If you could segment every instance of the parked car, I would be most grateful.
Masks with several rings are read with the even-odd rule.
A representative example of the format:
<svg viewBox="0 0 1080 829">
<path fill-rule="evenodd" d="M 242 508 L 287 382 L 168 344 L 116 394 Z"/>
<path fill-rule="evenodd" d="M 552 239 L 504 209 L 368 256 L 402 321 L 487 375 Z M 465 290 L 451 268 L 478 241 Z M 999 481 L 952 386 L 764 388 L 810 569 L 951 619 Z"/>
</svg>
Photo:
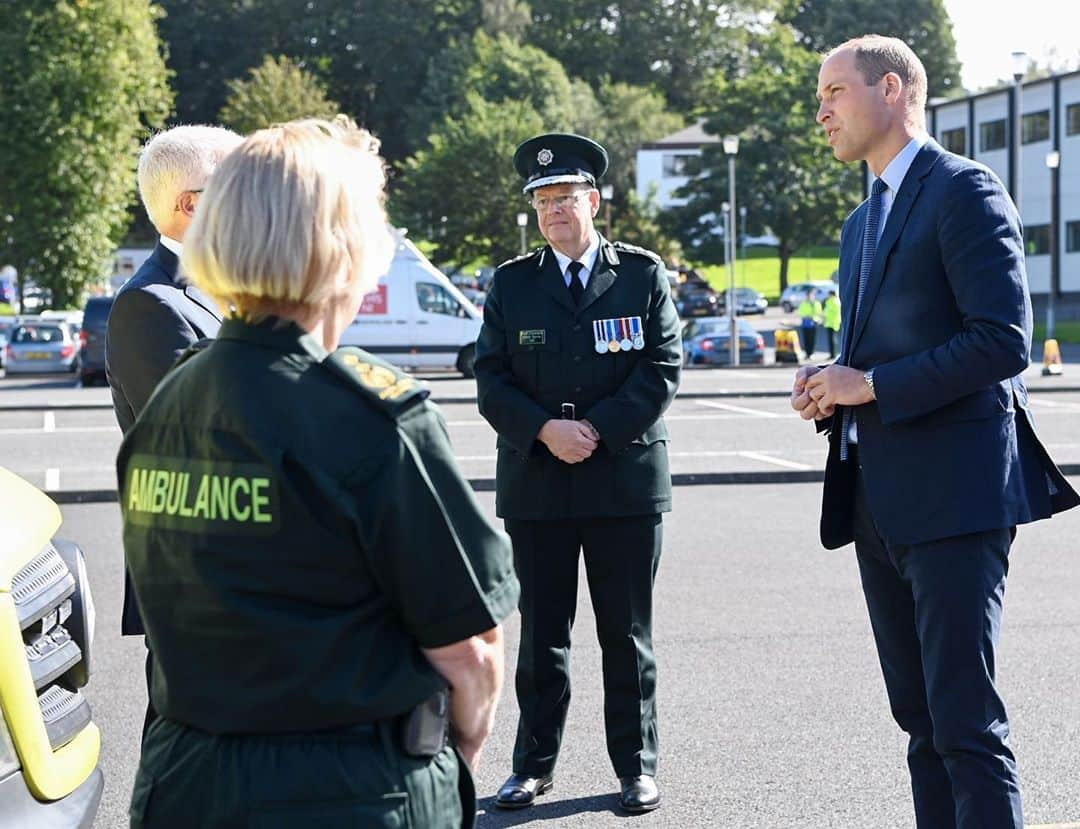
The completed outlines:
<svg viewBox="0 0 1080 829">
<path fill-rule="evenodd" d="M 767 300 L 757 291 L 748 287 L 739 287 L 735 289 L 737 314 L 741 315 L 764 314 L 768 306 Z"/>
<path fill-rule="evenodd" d="M 482 290 L 471 288 L 461 288 L 462 293 L 476 306 L 476 308 L 482 311 L 486 298 L 486 293 Z"/>
<path fill-rule="evenodd" d="M 0 524 L 4 529 L 0 550 L 0 829 L 91 829 L 103 793 L 103 776 L 99 767 L 100 735 L 82 688 L 89 682 L 95 615 L 83 552 L 74 543 L 53 538 L 62 521 L 60 510 L 47 495 L 0 466 Z"/>
<path fill-rule="evenodd" d="M 724 307 L 723 299 L 712 288 L 687 290 L 685 286 L 681 286 L 675 301 L 677 311 L 683 318 L 715 316 L 722 312 Z"/>
<path fill-rule="evenodd" d="M 728 316 L 695 319 L 688 321 L 683 332 L 683 343 L 684 361 L 686 365 L 730 365 L 730 343 L 731 321 Z M 764 364 L 765 348 L 764 338 L 749 322 L 739 319 L 737 323 L 738 327 L 740 364 Z"/>
<path fill-rule="evenodd" d="M 75 326 L 67 322 L 47 320 L 40 320 L 35 322 L 21 323 L 12 330 L 10 339 L 5 349 L 5 369 L 8 374 L 21 373 L 74 372 L 79 371 L 79 358 L 80 346 Z"/>
<path fill-rule="evenodd" d="M 780 303 L 786 313 L 794 312 L 810 290 L 817 291 L 819 301 L 823 301 L 831 289 L 839 292 L 839 285 L 832 281 L 813 281 L 789 285 L 782 293 Z"/>
<path fill-rule="evenodd" d="M 114 297 L 91 297 L 85 306 L 80 336 L 82 353 L 80 372 L 82 384 L 90 387 L 99 381 L 103 386 L 106 382 L 105 369 L 105 341 L 107 322 L 114 301 Z"/>
</svg>

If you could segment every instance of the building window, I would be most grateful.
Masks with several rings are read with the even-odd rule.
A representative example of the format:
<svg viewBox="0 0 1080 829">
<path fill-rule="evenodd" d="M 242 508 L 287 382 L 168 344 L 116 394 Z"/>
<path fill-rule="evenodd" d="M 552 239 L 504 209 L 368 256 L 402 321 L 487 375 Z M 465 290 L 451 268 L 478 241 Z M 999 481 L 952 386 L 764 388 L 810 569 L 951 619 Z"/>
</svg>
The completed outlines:
<svg viewBox="0 0 1080 829">
<path fill-rule="evenodd" d="M 1006 119 L 980 123 L 980 152 L 984 152 L 1001 149 L 1006 146 Z"/>
<path fill-rule="evenodd" d="M 1024 232 L 1025 240 L 1025 252 L 1027 256 L 1044 255 L 1050 253 L 1050 226 L 1048 225 L 1036 225 L 1026 227 Z"/>
<path fill-rule="evenodd" d="M 1022 119 L 1021 127 L 1022 133 L 1022 143 L 1026 144 L 1049 140 L 1050 134 L 1050 114 L 1048 109 L 1038 112 L 1025 114 Z"/>
<path fill-rule="evenodd" d="M 1080 221 L 1072 221 L 1066 223 L 1066 252 L 1071 253 L 1080 253 Z"/>
<path fill-rule="evenodd" d="M 1075 135 L 1080 134 L 1080 102 L 1066 106 L 1066 135 Z"/>
<path fill-rule="evenodd" d="M 665 154 L 662 159 L 663 167 L 662 174 L 664 178 L 685 177 L 690 174 L 690 165 L 697 157 L 696 155 L 682 154 Z"/>
<path fill-rule="evenodd" d="M 944 149 L 955 154 L 964 155 L 966 152 L 966 129 L 962 127 L 943 131 L 941 135 L 941 144 Z"/>
</svg>

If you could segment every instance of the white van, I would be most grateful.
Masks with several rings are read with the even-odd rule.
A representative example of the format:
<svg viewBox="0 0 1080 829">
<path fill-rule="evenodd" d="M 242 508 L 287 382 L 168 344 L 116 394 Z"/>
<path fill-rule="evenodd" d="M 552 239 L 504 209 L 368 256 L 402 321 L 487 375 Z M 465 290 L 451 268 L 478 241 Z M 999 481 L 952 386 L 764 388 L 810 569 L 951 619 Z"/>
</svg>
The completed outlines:
<svg viewBox="0 0 1080 829">
<path fill-rule="evenodd" d="M 402 231 L 396 230 L 397 248 L 389 271 L 380 280 L 377 290 L 366 295 L 354 321 L 342 336 L 341 344 L 359 346 L 402 368 L 413 369 L 451 367 L 472 378 L 476 343 L 482 323 L 482 315 L 475 305 L 407 239 Z"/>
</svg>

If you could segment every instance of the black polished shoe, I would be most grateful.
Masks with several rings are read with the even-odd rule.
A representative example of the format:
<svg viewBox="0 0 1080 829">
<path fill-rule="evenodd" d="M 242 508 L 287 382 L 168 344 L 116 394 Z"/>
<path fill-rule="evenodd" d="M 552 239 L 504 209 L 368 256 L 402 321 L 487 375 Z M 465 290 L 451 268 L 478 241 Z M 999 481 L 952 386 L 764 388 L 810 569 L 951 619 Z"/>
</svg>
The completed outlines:
<svg viewBox="0 0 1080 829">
<path fill-rule="evenodd" d="M 653 777 L 648 775 L 641 775 L 637 776 L 620 778 L 621 787 L 620 804 L 623 810 L 630 813 L 640 813 L 654 810 L 660 806 L 660 794 Z"/>
<path fill-rule="evenodd" d="M 500 789 L 495 800 L 495 806 L 504 809 L 521 809 L 532 805 L 536 797 L 545 794 L 553 788 L 553 778 L 551 774 L 539 777 L 533 777 L 522 774 L 512 774 Z"/>
</svg>

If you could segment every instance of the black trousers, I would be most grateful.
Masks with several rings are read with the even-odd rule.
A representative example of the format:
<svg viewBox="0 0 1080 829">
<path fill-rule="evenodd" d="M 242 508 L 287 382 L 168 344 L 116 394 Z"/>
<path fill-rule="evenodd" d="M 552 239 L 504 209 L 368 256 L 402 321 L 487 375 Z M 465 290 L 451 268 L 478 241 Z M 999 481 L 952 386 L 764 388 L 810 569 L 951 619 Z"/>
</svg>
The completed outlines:
<svg viewBox="0 0 1080 829">
<path fill-rule="evenodd" d="M 521 638 L 515 682 L 520 712 L 513 767 L 516 773 L 539 776 L 553 772 L 557 760 L 571 694 L 569 671 L 571 634 L 577 603 L 579 551 L 583 556 L 602 654 L 605 724 L 609 756 L 617 776 L 655 775 L 658 749 L 655 694 L 656 666 L 652 642 L 652 590 L 661 552 L 662 522 L 660 514 L 627 517 L 541 521 L 506 520 L 506 528 L 513 542 L 516 571 L 521 585 Z"/>
<path fill-rule="evenodd" d="M 1009 549 L 1015 532 L 1011 527 L 907 546 L 889 546 L 879 535 L 864 494 L 860 475 L 857 479 L 854 519 L 855 545 L 862 583 L 893 717 L 909 737 L 908 757 L 918 829 L 1021 829 L 1023 822 L 1018 772 L 1009 741 L 1009 723 L 1005 706 L 995 686 L 995 670 Z"/>
</svg>

